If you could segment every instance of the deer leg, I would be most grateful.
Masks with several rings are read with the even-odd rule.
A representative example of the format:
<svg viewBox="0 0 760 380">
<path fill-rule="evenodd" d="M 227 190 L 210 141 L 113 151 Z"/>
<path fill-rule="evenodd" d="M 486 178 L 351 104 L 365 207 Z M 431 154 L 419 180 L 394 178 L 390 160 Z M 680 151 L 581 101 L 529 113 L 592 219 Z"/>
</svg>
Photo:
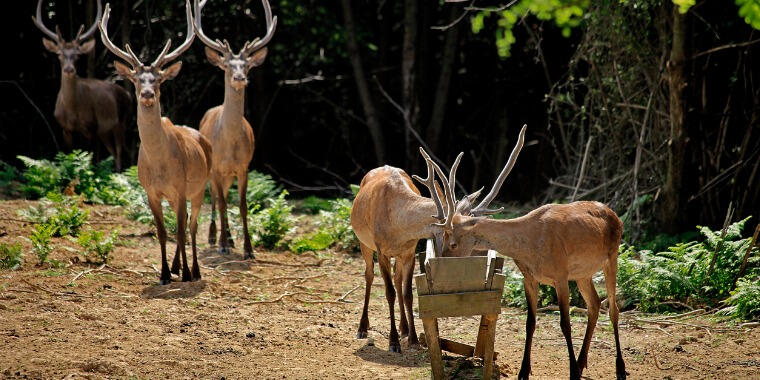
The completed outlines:
<svg viewBox="0 0 760 380">
<path fill-rule="evenodd" d="M 248 226 L 247 214 L 248 212 L 246 195 L 248 175 L 247 166 L 239 172 L 237 178 L 238 182 L 239 202 L 239 207 L 240 215 L 242 220 L 244 237 L 244 248 L 243 259 L 255 259 L 252 248 Z"/>
<path fill-rule="evenodd" d="M 198 219 L 204 196 L 204 191 L 201 191 L 191 199 L 191 205 L 190 228 L 193 259 L 193 264 L 191 273 L 192 275 L 192 281 L 197 281 L 201 279 L 198 259 L 197 254 L 196 238 L 198 225 Z"/>
<path fill-rule="evenodd" d="M 102 132 L 98 132 L 98 138 L 101 142 L 106 148 L 109 154 L 115 158 L 116 158 L 116 154 L 114 141 L 113 136 L 111 132 L 112 129 L 108 129 L 107 131 Z"/>
<path fill-rule="evenodd" d="M 609 304 L 609 316 L 612 324 L 616 347 L 616 376 L 617 380 L 622 380 L 626 379 L 625 363 L 624 362 L 621 350 L 618 328 L 618 321 L 619 313 L 618 306 L 616 302 L 616 285 L 617 263 L 617 252 L 615 252 L 608 260 L 603 269 Z"/>
<path fill-rule="evenodd" d="M 409 330 L 405 310 L 405 300 L 403 294 L 403 270 L 402 268 L 403 262 L 398 255 L 394 263 L 393 281 L 399 308 L 400 315 L 399 326 L 400 336 L 403 337 L 408 336 Z"/>
<path fill-rule="evenodd" d="M 217 241 L 217 237 L 216 236 L 217 232 L 216 223 L 216 198 L 217 198 L 215 182 L 212 179 L 209 184 L 211 203 L 211 219 L 209 227 L 208 236 L 208 245 L 215 245 Z"/>
<path fill-rule="evenodd" d="M 181 194 L 178 202 L 176 211 L 177 219 L 177 236 L 176 238 L 179 252 L 181 253 L 182 267 L 182 282 L 192 281 L 192 277 L 190 272 L 186 254 L 187 219 L 187 204 L 185 196 Z M 183 188 L 181 192 L 185 192 Z"/>
<path fill-rule="evenodd" d="M 589 350 L 592 337 L 598 318 L 601 302 L 591 279 L 591 278 L 576 281 L 580 292 L 584 299 L 587 305 L 588 317 L 587 327 L 582 347 L 577 360 L 579 371 L 581 374 L 587 366 L 588 350 Z"/>
<path fill-rule="evenodd" d="M 570 380 L 580 380 L 580 373 L 575 356 L 572 342 L 570 316 L 569 315 L 569 287 L 567 278 L 562 278 L 555 281 L 555 286 L 560 312 L 560 325 L 567 344 L 570 366 Z"/>
<path fill-rule="evenodd" d="M 122 172 L 122 152 L 124 145 L 124 134 L 122 125 L 118 125 L 113 134 L 115 143 L 114 142 L 115 156 L 115 168 L 117 172 Z"/>
<path fill-rule="evenodd" d="M 371 294 L 371 289 L 374 277 L 374 265 L 373 252 L 370 248 L 363 244 L 360 244 L 362 255 L 365 261 L 365 297 L 363 310 L 356 338 L 361 339 L 367 338 L 367 331 L 369 326 L 368 315 L 368 307 Z"/>
<path fill-rule="evenodd" d="M 168 285 L 171 281 L 171 274 L 166 259 L 166 240 L 167 236 L 163 216 L 163 211 L 160 200 L 149 196 L 148 200 L 151 211 L 153 215 L 157 231 L 157 236 L 160 244 L 161 252 L 161 268 L 160 285 Z"/>
<path fill-rule="evenodd" d="M 378 260 L 380 265 L 381 273 L 383 277 L 386 289 L 385 294 L 389 306 L 390 316 L 389 350 L 389 352 L 401 352 L 401 349 L 399 341 L 399 335 L 395 325 L 395 313 L 394 309 L 395 297 L 396 296 L 391 272 L 390 259 L 378 251 Z"/>
<path fill-rule="evenodd" d="M 216 183 L 219 208 L 220 220 L 220 226 L 221 226 L 219 242 L 219 254 L 226 254 L 230 253 L 229 244 L 227 237 L 226 239 L 227 231 L 226 229 L 227 225 L 226 199 L 227 191 L 223 189 L 222 180 L 217 180 Z"/>
<path fill-rule="evenodd" d="M 221 221 L 223 228 L 220 234 L 220 239 L 226 239 L 228 248 L 234 248 L 234 242 L 232 238 L 231 231 L 229 225 L 229 217 L 227 213 L 227 203 L 229 191 L 234 180 L 234 177 L 228 177 L 223 179 L 222 187 L 223 191 L 222 192 L 224 199 L 224 208 L 222 212 L 220 209 L 220 213 L 224 212 L 224 217 Z"/>
<path fill-rule="evenodd" d="M 520 371 L 519 372 L 518 379 L 529 379 L 531 371 L 531 357 L 532 339 L 535 331 L 538 296 L 538 283 L 532 276 L 526 275 L 524 271 L 524 288 L 526 296 L 526 301 L 528 312 L 526 323 L 526 337 L 523 358 Z"/>
<path fill-rule="evenodd" d="M 64 142 L 68 150 L 71 150 L 73 145 L 73 137 L 71 132 L 65 129 L 62 130 L 62 131 Z"/>
<path fill-rule="evenodd" d="M 413 305 L 413 297 L 412 284 L 415 261 L 414 250 L 412 248 L 412 256 L 403 263 L 403 281 L 404 279 L 403 289 L 404 301 L 406 305 L 407 320 L 409 328 L 408 343 L 410 347 L 415 346 L 416 348 L 419 344 L 414 322 Z"/>
<path fill-rule="evenodd" d="M 178 275 L 180 271 L 180 246 L 178 242 L 177 243 L 174 258 L 172 262 L 170 273 Z"/>
</svg>

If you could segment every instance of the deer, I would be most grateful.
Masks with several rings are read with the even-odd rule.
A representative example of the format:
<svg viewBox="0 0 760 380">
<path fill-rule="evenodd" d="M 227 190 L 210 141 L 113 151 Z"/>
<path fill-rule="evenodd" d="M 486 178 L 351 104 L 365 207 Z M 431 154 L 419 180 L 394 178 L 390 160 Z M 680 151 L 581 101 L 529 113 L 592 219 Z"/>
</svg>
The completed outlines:
<svg viewBox="0 0 760 380">
<path fill-rule="evenodd" d="M 385 293 L 390 312 L 389 352 L 401 352 L 399 329 L 402 336 L 407 336 L 409 348 L 419 346 L 413 318 L 413 303 L 412 280 L 415 258 L 415 248 L 419 240 L 432 238 L 441 231 L 432 224 L 445 218 L 445 213 L 439 198 L 442 196 L 440 186 L 436 183 L 432 159 L 421 149 L 427 163 L 427 178 L 422 178 L 416 175 L 410 176 L 402 169 L 389 166 L 378 167 L 368 172 L 363 178 L 353 204 L 350 217 L 352 228 L 360 243 L 360 248 L 365 264 L 365 293 L 363 309 L 356 337 L 360 339 L 366 338 L 369 326 L 368 311 L 371 287 L 374 279 L 374 264 L 373 253 L 377 251 L 377 257 L 385 286 Z M 427 187 L 431 198 L 423 197 L 411 178 Z M 397 297 L 399 301 L 400 319 L 398 331 L 395 325 L 394 303 Z M 459 213 L 470 215 L 470 202 L 462 202 Z M 395 258 L 393 277 L 391 273 L 390 258 Z M 443 236 L 436 236 L 434 240 L 438 242 L 442 241 Z"/>
<path fill-rule="evenodd" d="M 164 285 L 171 283 L 171 273 L 179 274 L 180 255 L 182 263 L 182 281 L 196 281 L 201 279 L 197 254 L 196 241 L 197 223 L 212 162 L 212 150 L 210 142 L 196 130 L 180 125 L 173 124 L 171 120 L 161 116 L 160 97 L 160 84 L 177 77 L 183 63 L 179 61 L 165 67 L 168 63 L 176 59 L 191 46 L 195 36 L 192 27 L 193 19 L 190 2 L 186 0 L 187 34 L 182 44 L 169 53 L 171 42 L 170 38 L 156 59 L 149 65 L 143 64 L 127 43 L 126 51 L 114 45 L 108 36 L 107 29 L 111 5 L 106 5 L 104 16 L 99 25 L 102 41 L 111 52 L 130 66 L 117 60 L 113 62 L 117 73 L 134 84 L 137 100 L 137 123 L 141 143 L 138 155 L 138 178 L 147 195 L 149 206 L 153 215 L 161 250 L 162 267 L 159 284 Z M 177 215 L 177 246 L 171 270 L 166 262 L 166 243 L 167 235 L 163 218 L 162 199 L 166 199 Z M 187 220 L 187 199 L 191 201 L 190 227 L 193 258 L 192 274 L 188 267 L 185 245 Z"/>
<path fill-rule="evenodd" d="M 94 34 L 102 14 L 101 1 L 97 0 L 97 10 L 94 23 L 85 32 L 82 24 L 73 40 L 67 41 L 63 38 L 59 26 L 55 27 L 55 33 L 45 26 L 41 17 L 42 0 L 38 0 L 36 14 L 32 19 L 37 28 L 47 37 L 41 40 L 46 50 L 57 55 L 61 65 L 61 81 L 53 116 L 61 127 L 65 144 L 69 150 L 73 145 L 73 133 L 81 134 L 87 141 L 91 141 L 94 133 L 113 157 L 116 170 L 121 172 L 122 166 L 121 157 L 124 144 L 126 125 L 131 99 L 128 92 L 123 88 L 109 81 L 86 78 L 82 78 L 77 75 L 75 64 L 79 57 L 90 53 L 94 50 L 95 44 Z"/>
<path fill-rule="evenodd" d="M 601 303 L 591 278 L 601 269 L 604 274 L 609 303 L 609 313 L 616 345 L 616 379 L 626 379 L 625 366 L 621 351 L 618 327 L 619 310 L 616 301 L 617 258 L 623 227 L 621 220 L 609 207 L 599 202 L 581 201 L 565 204 L 546 204 L 518 218 L 502 220 L 486 218 L 504 209 L 488 209 L 489 204 L 495 196 L 512 168 L 524 142 L 524 126 L 516 146 L 488 196 L 470 211 L 472 215 L 463 215 L 454 205 L 462 202 L 456 200 L 454 186 L 458 161 L 454 164 L 447 179 L 438 165 L 426 158 L 441 180 L 447 207 L 446 215 L 442 223 L 432 225 L 439 230 L 434 235 L 444 240 L 435 244 L 442 249 L 439 254 L 444 257 L 469 256 L 473 249 L 493 249 L 511 258 L 523 275 L 528 311 L 524 352 L 518 379 L 528 379 L 531 371 L 530 359 L 533 334 L 535 330 L 539 282 L 555 287 L 560 311 L 560 325 L 568 347 L 571 379 L 580 379 L 583 369 L 587 367 L 588 350 L 600 310 Z M 569 288 L 567 282 L 571 280 L 575 281 L 588 308 L 588 321 L 582 347 L 576 361 L 572 341 L 569 314 Z M 473 198 L 468 196 L 464 203 L 472 202 Z"/>
<path fill-rule="evenodd" d="M 208 61 L 213 65 L 223 70 L 225 87 L 223 104 L 210 109 L 204 115 L 200 123 L 199 131 L 211 142 L 213 154 L 210 180 L 211 184 L 211 206 L 212 210 L 208 238 L 209 244 L 216 245 L 216 204 L 217 200 L 221 221 L 219 253 L 229 253 L 229 247 L 234 244 L 230 235 L 227 217 L 227 195 L 233 180 L 237 178 L 240 216 L 242 220 L 244 240 L 244 259 L 255 259 L 248 229 L 246 194 L 248 181 L 248 167 L 254 153 L 255 141 L 253 131 L 244 114 L 245 89 L 248 83 L 247 74 L 254 67 L 262 65 L 267 55 L 267 45 L 274 35 L 277 23 L 277 17 L 273 15 L 268 0 L 262 0 L 265 16 L 267 32 L 263 38 L 247 41 L 237 53 L 233 51 L 228 41 L 212 40 L 202 31 L 201 12 L 207 1 L 194 0 L 195 21 L 193 27 L 197 36 L 206 46 L 204 50 Z"/>
</svg>

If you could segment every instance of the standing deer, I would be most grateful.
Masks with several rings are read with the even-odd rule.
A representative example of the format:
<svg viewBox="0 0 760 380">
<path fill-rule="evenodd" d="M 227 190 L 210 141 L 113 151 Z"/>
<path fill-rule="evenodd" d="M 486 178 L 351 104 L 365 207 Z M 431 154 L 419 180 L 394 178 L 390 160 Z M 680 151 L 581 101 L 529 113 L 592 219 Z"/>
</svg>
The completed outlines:
<svg viewBox="0 0 760 380">
<path fill-rule="evenodd" d="M 227 195 L 234 178 L 237 178 L 240 214 L 243 226 L 244 242 L 244 259 L 254 259 L 248 228 L 246 195 L 248 179 L 248 167 L 254 152 L 254 138 L 253 131 L 244 114 L 245 89 L 248 83 L 247 76 L 249 69 L 262 65 L 267 55 L 266 44 L 272 39 L 277 23 L 277 16 L 273 17 L 268 0 L 262 0 L 265 13 L 267 32 L 263 39 L 256 39 L 246 42 L 238 53 L 234 53 L 228 41 L 211 40 L 203 31 L 201 21 L 201 13 L 206 1 L 194 0 L 195 16 L 194 28 L 199 39 L 206 45 L 205 54 L 210 63 L 224 70 L 225 93 L 223 104 L 210 109 L 205 114 L 200 123 L 200 133 L 210 140 L 213 150 L 213 165 L 211 171 L 211 203 L 212 211 L 208 240 L 210 244 L 216 244 L 216 201 L 218 200 L 221 219 L 220 243 L 219 252 L 228 253 L 232 240 L 230 236 L 227 218 Z"/>
<path fill-rule="evenodd" d="M 108 81 L 79 77 L 76 72 L 75 63 L 80 56 L 88 54 L 94 49 L 95 41 L 93 37 L 101 16 L 101 1 L 97 0 L 97 14 L 93 25 L 84 33 L 84 25 L 80 26 L 77 36 L 72 41 L 65 41 L 57 25 L 55 34 L 45 26 L 41 16 L 42 0 L 37 0 L 36 17 L 32 17 L 33 22 L 47 37 L 42 40 L 44 47 L 49 51 L 58 55 L 61 65 L 61 82 L 55 106 L 54 117 L 62 128 L 64 140 L 67 147 L 71 150 L 73 143 L 73 133 L 77 132 L 90 141 L 94 132 L 114 158 L 117 172 L 121 170 L 121 155 L 124 144 L 127 117 L 131 99 L 127 91 L 115 84 Z"/>
<path fill-rule="evenodd" d="M 181 60 L 164 69 L 166 64 L 180 56 L 191 44 L 194 39 L 191 4 L 186 0 L 187 32 L 185 41 L 170 53 L 171 40 L 168 41 L 156 60 L 151 65 L 144 65 L 127 43 L 125 51 L 115 46 L 108 37 L 107 29 L 110 7 L 107 3 L 100 28 L 103 43 L 113 54 L 130 64 L 131 68 L 118 61 L 113 62 L 117 72 L 134 83 L 138 101 L 137 112 L 138 129 L 141 142 L 138 158 L 138 178 L 146 192 L 157 230 L 162 256 L 161 284 L 168 284 L 172 279 L 166 259 L 166 231 L 163 218 L 162 199 L 166 198 L 177 215 L 177 247 L 171 271 L 178 274 L 181 253 L 182 265 L 182 281 L 199 280 L 201 276 L 198 264 L 196 242 L 197 222 L 211 165 L 211 146 L 208 140 L 196 130 L 183 126 L 175 125 L 166 117 L 161 118 L 160 99 L 160 86 L 163 82 L 175 78 L 181 69 Z M 188 268 L 185 246 L 187 215 L 187 198 L 191 201 L 190 227 L 193 256 L 192 276 Z"/>
<path fill-rule="evenodd" d="M 528 379 L 530 375 L 530 354 L 535 324 L 539 282 L 555 287 L 561 315 L 561 328 L 567 344 L 570 364 L 570 379 L 579 379 L 583 369 L 587 366 L 588 351 L 600 308 L 600 301 L 592 280 L 593 275 L 603 269 L 609 301 L 609 314 L 612 324 L 617 351 L 616 366 L 617 379 L 626 379 L 625 366 L 621 351 L 618 330 L 618 307 L 616 301 L 616 281 L 618 249 L 622 234 L 622 223 L 615 213 L 602 203 L 584 201 L 567 204 L 549 204 L 532 211 L 524 216 L 507 220 L 488 219 L 481 216 L 500 211 L 486 209 L 511 169 L 523 144 L 525 128 L 523 128 L 517 144 L 491 193 L 471 211 L 474 216 L 466 216 L 451 206 L 457 203 L 454 190 L 456 164 L 452 169 L 447 180 L 438 166 L 429 160 L 442 182 L 448 211 L 443 223 L 434 225 L 440 232 L 435 236 L 443 236 L 441 255 L 446 256 L 467 256 L 474 249 L 493 249 L 512 258 L 524 276 L 524 285 L 528 308 L 524 354 L 518 379 Z M 577 360 L 574 355 L 569 314 L 569 280 L 575 281 L 588 307 L 588 322 L 582 347 Z"/>
<path fill-rule="evenodd" d="M 412 280 L 414 268 L 414 253 L 418 240 L 432 237 L 440 231 L 430 223 L 443 220 L 445 215 L 439 199 L 440 189 L 436 188 L 434 170 L 426 153 L 421 151 L 428 162 L 426 179 L 416 176 L 412 177 L 427 187 L 433 199 L 423 197 L 413 183 L 411 178 L 401 169 L 388 166 L 379 167 L 368 172 L 362 180 L 351 211 L 351 225 L 360 243 L 361 252 L 365 262 L 365 296 L 363 310 L 356 338 L 366 338 L 369 325 L 368 308 L 374 273 L 373 252 L 377 252 L 378 260 L 386 289 L 386 298 L 389 305 L 391 326 L 389 338 L 389 352 L 400 352 L 399 335 L 395 326 L 394 302 L 397 296 L 399 300 L 400 319 L 399 328 L 402 336 L 407 334 L 410 347 L 418 345 L 413 316 L 413 303 Z M 468 202 L 462 202 L 459 212 L 469 214 Z M 391 279 L 390 259 L 395 257 L 393 279 Z M 442 241 L 442 236 L 437 236 L 435 241 Z"/>
</svg>

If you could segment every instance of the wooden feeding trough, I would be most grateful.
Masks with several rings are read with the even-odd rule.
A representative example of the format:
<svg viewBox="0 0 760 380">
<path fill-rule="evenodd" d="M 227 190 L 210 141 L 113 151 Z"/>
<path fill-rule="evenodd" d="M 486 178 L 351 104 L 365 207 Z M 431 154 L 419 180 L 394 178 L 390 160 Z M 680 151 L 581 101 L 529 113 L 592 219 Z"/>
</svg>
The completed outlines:
<svg viewBox="0 0 760 380">
<path fill-rule="evenodd" d="M 491 250 L 486 256 L 454 257 L 435 257 L 431 240 L 428 240 L 426 252 L 420 253 L 419 260 L 422 273 L 414 276 L 418 295 L 418 308 L 420 318 L 423 322 L 425 338 L 429 351 L 434 379 L 444 379 L 441 349 L 467 356 L 478 356 L 483 358 L 483 379 L 491 379 L 494 356 L 495 325 L 501 310 L 501 300 L 505 279 L 502 273 L 504 259 L 496 256 L 496 252 Z M 448 317 L 473 316 L 481 314 L 481 322 L 475 347 L 439 338 L 437 318 Z"/>
</svg>

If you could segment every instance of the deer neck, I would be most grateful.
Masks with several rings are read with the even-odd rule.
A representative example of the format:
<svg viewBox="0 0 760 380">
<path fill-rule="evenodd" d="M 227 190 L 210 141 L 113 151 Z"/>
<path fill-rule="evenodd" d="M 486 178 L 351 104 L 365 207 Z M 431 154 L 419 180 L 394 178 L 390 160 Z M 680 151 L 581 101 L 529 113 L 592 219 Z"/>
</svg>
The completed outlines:
<svg viewBox="0 0 760 380">
<path fill-rule="evenodd" d="M 147 107 L 143 105 L 138 101 L 137 119 L 138 131 L 141 142 L 141 146 L 149 156 L 158 156 L 166 152 L 167 142 L 169 138 L 168 132 L 165 128 L 162 122 L 160 104 L 156 98 L 156 103 L 151 107 Z"/>
<path fill-rule="evenodd" d="M 403 212 L 399 214 L 400 219 L 398 225 L 403 229 L 399 232 L 406 238 L 402 240 L 415 240 L 432 238 L 435 230 L 432 224 L 438 222 L 433 216 L 437 213 L 437 209 L 433 200 L 415 194 L 408 200 L 407 205 L 402 208 Z"/>
<path fill-rule="evenodd" d="M 79 78 L 76 74 L 72 76 L 67 76 L 62 71 L 61 76 L 61 83 L 60 90 L 61 100 L 65 108 L 70 109 L 74 108 L 77 102 L 77 87 Z"/>
<path fill-rule="evenodd" d="M 531 228 L 530 223 L 526 223 L 523 217 L 505 220 L 493 219 L 485 219 L 478 222 L 477 227 L 472 229 L 474 237 L 478 240 L 475 247 L 493 249 L 504 255 L 508 256 L 519 261 L 524 261 L 530 258 L 534 253 L 531 245 L 536 241 L 530 237 L 535 235 L 535 228 Z"/>
<path fill-rule="evenodd" d="M 237 90 L 232 87 L 229 79 L 225 79 L 225 93 L 221 121 L 223 126 L 234 126 L 228 129 L 233 129 L 242 128 L 244 115 L 244 110 L 245 88 Z"/>
</svg>

